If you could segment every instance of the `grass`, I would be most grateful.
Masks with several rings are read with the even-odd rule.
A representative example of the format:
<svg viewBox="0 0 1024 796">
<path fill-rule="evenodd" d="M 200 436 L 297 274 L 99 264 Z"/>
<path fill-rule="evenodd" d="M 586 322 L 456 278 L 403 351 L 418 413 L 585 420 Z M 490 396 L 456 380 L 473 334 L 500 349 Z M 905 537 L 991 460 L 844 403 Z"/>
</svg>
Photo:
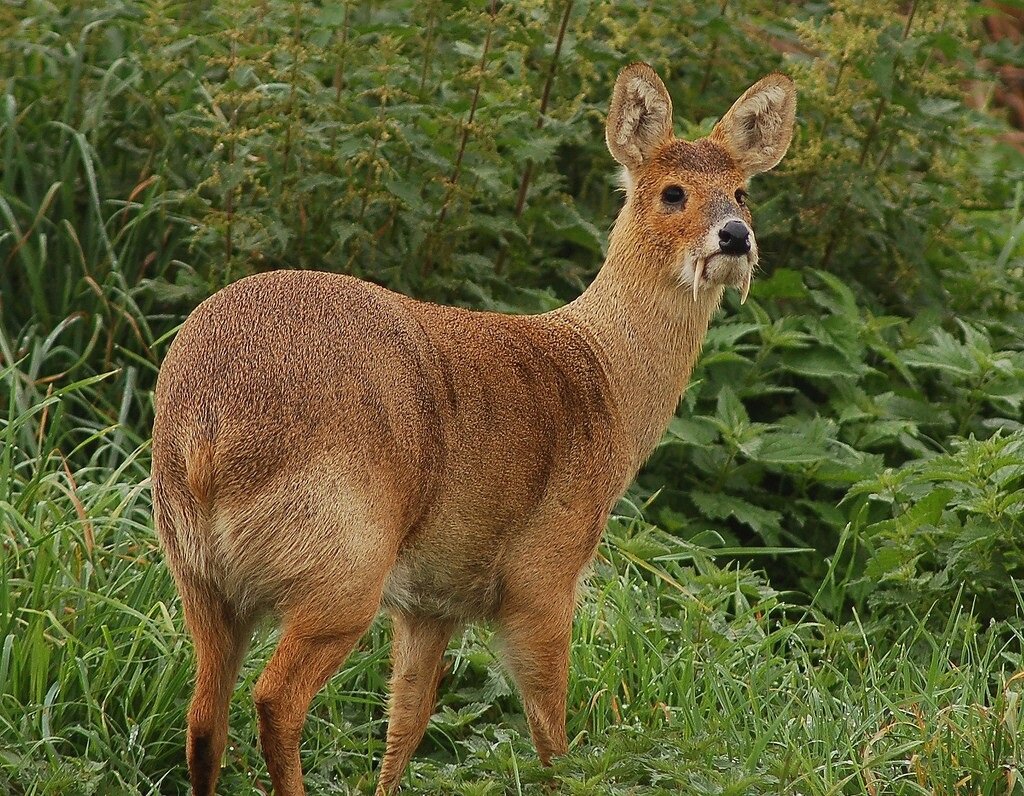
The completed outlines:
<svg viewBox="0 0 1024 796">
<path fill-rule="evenodd" d="M 487 628 L 469 628 L 450 647 L 451 666 L 435 716 L 407 777 L 411 792 L 472 794 L 543 793 L 553 780 L 567 794 L 1024 794 L 1023 634 L 1018 630 L 994 634 L 965 621 L 969 606 L 961 605 L 936 633 L 925 617 L 888 617 L 901 631 L 883 634 L 858 618 L 838 626 L 775 590 L 754 569 L 718 565 L 707 552 L 635 519 L 614 520 L 581 597 L 575 632 L 569 714 L 571 753 L 548 771 L 537 765 L 520 708 Z M 53 394 L 12 417 L 0 476 L 3 555 L 0 604 L 0 788 L 11 794 L 184 793 L 184 713 L 191 686 L 192 653 L 150 523 L 146 446 L 125 447 L 125 430 L 112 426 L 91 434 L 92 464 L 74 469 L 46 441 L 57 407 Z M 388 627 L 382 619 L 316 701 L 306 727 L 302 750 L 311 793 L 370 793 L 384 744 Z M 276 638 L 266 627 L 259 632 L 232 703 L 232 727 L 221 792 L 265 793 L 266 776 L 258 749 L 250 689 Z M 71 403 L 89 383 L 66 388 L 58 399 Z M 8 368 L 9 383 L 25 374 Z"/>
</svg>

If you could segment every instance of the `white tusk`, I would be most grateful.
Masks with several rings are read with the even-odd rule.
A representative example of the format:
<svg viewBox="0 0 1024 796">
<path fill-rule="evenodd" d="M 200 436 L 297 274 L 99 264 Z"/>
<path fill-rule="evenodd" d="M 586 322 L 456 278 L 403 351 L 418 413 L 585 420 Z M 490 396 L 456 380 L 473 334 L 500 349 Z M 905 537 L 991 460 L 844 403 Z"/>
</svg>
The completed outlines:
<svg viewBox="0 0 1024 796">
<path fill-rule="evenodd" d="M 696 302 L 704 265 L 704 260 L 697 258 L 694 263 L 693 288 L 693 298 Z"/>
<path fill-rule="evenodd" d="M 741 305 L 745 303 L 747 299 L 751 287 L 752 275 L 752 271 L 749 271 L 745 278 L 741 293 L 740 301 Z"/>
</svg>

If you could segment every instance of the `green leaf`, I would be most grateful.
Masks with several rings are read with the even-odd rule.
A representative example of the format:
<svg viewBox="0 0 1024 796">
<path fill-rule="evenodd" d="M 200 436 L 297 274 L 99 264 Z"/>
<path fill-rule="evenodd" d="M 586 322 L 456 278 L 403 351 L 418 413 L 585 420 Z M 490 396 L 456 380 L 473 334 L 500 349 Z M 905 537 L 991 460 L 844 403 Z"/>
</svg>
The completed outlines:
<svg viewBox="0 0 1024 796">
<path fill-rule="evenodd" d="M 714 425 L 703 417 L 674 417 L 669 425 L 668 432 L 669 436 L 686 443 L 696 445 L 708 445 L 713 443 L 719 436 Z"/>
<path fill-rule="evenodd" d="M 755 280 L 752 287 L 752 295 L 760 300 L 790 299 L 797 300 L 805 298 L 808 294 L 801 272 L 786 268 L 777 268 L 767 280 Z"/>
<path fill-rule="evenodd" d="M 770 544 L 777 543 L 781 532 L 781 513 L 759 507 L 741 498 L 718 493 L 694 491 L 689 495 L 702 514 L 709 519 L 733 519 L 746 525 L 761 535 L 764 540 Z"/>
<path fill-rule="evenodd" d="M 743 404 L 729 386 L 723 386 L 718 393 L 716 417 L 736 436 L 740 436 L 745 428 L 749 425 L 749 417 Z"/>
<path fill-rule="evenodd" d="M 803 434 L 783 431 L 771 431 L 757 437 L 741 446 L 741 450 L 751 459 L 770 464 L 806 464 L 817 463 L 830 454 L 829 447 L 820 440 Z"/>
<path fill-rule="evenodd" d="M 808 350 L 788 350 L 782 356 L 782 364 L 785 369 L 799 375 L 823 379 L 850 379 L 863 374 L 868 369 L 863 364 L 851 365 L 845 356 L 837 350 L 830 348 L 816 348 Z"/>
</svg>

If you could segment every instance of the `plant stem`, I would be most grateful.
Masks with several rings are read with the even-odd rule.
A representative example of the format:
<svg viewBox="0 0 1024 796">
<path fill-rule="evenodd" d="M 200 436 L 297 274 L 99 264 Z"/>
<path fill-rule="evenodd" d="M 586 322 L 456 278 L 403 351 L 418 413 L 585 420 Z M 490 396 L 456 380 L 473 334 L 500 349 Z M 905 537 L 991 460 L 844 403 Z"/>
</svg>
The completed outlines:
<svg viewBox="0 0 1024 796">
<path fill-rule="evenodd" d="M 846 232 L 846 219 L 852 200 L 852 194 L 848 194 L 845 202 L 833 227 L 821 261 L 819 267 L 823 269 L 827 268 L 836 247 Z M 858 170 L 863 171 L 863 167 L 872 144 L 880 129 L 881 121 L 889 102 L 888 97 L 882 96 L 879 101 L 873 119 L 863 142 L 858 160 Z M 909 35 L 918 4 L 918 0 L 912 1 L 900 40 L 905 41 Z M 901 60 L 898 54 L 894 60 L 893 67 L 894 73 Z"/>
<path fill-rule="evenodd" d="M 341 93 L 345 83 L 344 79 L 345 67 L 345 57 L 347 53 L 347 44 L 349 25 L 350 2 L 345 2 L 344 15 L 342 23 L 339 60 L 333 76 L 333 83 L 335 91 L 335 102 L 340 105 L 341 99 Z"/>
<path fill-rule="evenodd" d="M 717 35 L 712 43 L 706 64 L 704 73 L 700 87 L 698 91 L 698 96 L 703 95 L 709 84 L 717 52 L 719 45 L 720 39 Z M 728 4 L 728 0 L 722 0 L 719 17 L 724 17 Z"/>
<path fill-rule="evenodd" d="M 419 102 L 423 102 L 426 83 L 432 58 L 437 22 L 437 17 L 436 8 L 432 8 L 430 14 L 429 21 L 427 27 L 420 79 L 417 96 Z"/>
<path fill-rule="evenodd" d="M 306 231 L 304 199 L 300 192 L 297 196 L 293 190 L 297 182 L 303 160 L 301 156 L 296 158 L 294 168 L 290 168 L 291 152 L 295 128 L 301 124 L 296 107 L 297 84 L 299 79 L 299 61 L 303 54 L 302 39 L 302 13 L 301 0 L 293 0 L 292 59 L 289 72 L 290 88 L 285 110 L 287 122 L 283 154 L 282 173 L 282 196 L 290 207 L 292 203 L 287 198 L 293 197 L 298 220 L 298 251 L 303 252 Z"/>
<path fill-rule="evenodd" d="M 462 164 L 478 105 L 486 68 L 486 63 L 489 52 L 498 11 L 497 0 L 491 0 L 489 11 L 490 21 L 477 70 L 477 80 L 467 120 L 462 124 L 462 134 L 455 162 L 433 231 L 425 237 L 425 244 L 430 243 L 425 248 L 421 275 L 426 278 L 433 270 L 433 244 L 444 223 L 447 213 L 461 174 Z"/>
<path fill-rule="evenodd" d="M 565 6 L 559 29 L 553 54 L 544 86 L 539 112 L 535 127 L 538 131 L 543 128 L 549 104 L 551 89 L 556 75 L 559 58 L 574 0 L 566 0 Z M 515 217 L 520 217 L 524 208 L 533 165 L 533 160 L 527 162 L 519 187 L 515 209 Z"/>
<path fill-rule="evenodd" d="M 551 89 L 556 75 L 559 59 L 573 4 L 573 0 L 566 0 L 552 58 L 549 67 L 542 94 L 539 112 L 535 127 L 538 131 L 543 128 L 550 98 Z M 526 199 L 534 165 L 533 160 L 528 160 L 523 171 L 518 190 L 514 213 L 516 219 L 520 218 L 525 207 Z M 499 253 L 495 266 L 495 273 L 502 274 L 506 257 L 506 250 L 502 249 Z"/>
</svg>

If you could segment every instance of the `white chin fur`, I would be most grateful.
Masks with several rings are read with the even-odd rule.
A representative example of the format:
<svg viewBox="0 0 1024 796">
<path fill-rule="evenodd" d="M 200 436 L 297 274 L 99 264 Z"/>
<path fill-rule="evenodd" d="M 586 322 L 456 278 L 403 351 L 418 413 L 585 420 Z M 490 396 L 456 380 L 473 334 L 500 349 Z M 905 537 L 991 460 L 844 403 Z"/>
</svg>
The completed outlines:
<svg viewBox="0 0 1024 796">
<path fill-rule="evenodd" d="M 684 255 L 678 271 L 679 284 L 690 292 L 695 300 L 704 291 L 710 288 L 720 288 L 726 286 L 735 286 L 740 291 L 741 301 L 745 301 L 750 287 L 751 276 L 758 263 L 758 251 L 756 241 L 751 235 L 751 248 L 748 254 L 740 257 L 721 255 L 718 242 L 718 229 L 714 228 L 708 234 L 700 247 L 687 250 Z"/>
</svg>

